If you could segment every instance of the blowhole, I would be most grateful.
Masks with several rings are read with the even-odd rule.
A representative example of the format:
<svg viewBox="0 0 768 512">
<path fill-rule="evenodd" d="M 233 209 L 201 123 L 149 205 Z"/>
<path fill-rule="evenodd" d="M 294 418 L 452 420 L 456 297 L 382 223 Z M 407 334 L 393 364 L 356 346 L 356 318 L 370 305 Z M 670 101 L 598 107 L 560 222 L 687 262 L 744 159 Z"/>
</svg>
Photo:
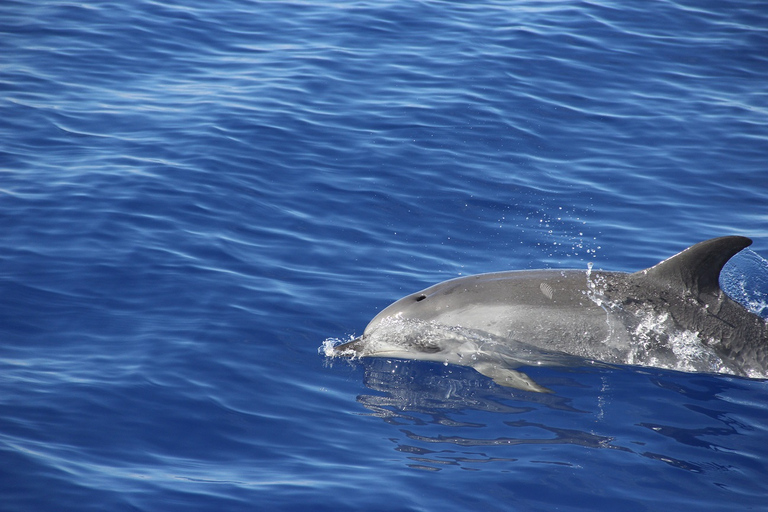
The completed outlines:
<svg viewBox="0 0 768 512">
<path fill-rule="evenodd" d="M 415 298 L 416 303 L 417 302 L 419 302 L 427 298 L 427 296 L 423 294 L 420 295 Z"/>
</svg>

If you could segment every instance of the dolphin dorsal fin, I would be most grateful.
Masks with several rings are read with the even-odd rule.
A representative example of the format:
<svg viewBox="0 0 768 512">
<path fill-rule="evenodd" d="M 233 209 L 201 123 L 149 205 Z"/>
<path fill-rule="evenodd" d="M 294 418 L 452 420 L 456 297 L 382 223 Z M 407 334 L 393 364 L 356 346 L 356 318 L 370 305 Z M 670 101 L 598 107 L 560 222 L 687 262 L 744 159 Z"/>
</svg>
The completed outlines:
<svg viewBox="0 0 768 512">
<path fill-rule="evenodd" d="M 634 273 L 639 278 L 650 279 L 684 291 L 689 291 L 695 295 L 704 294 L 716 294 L 720 292 L 719 275 L 724 265 L 736 254 L 751 244 L 752 240 L 746 237 L 738 236 L 727 236 L 712 239 L 698 243 L 650 268 Z"/>
</svg>

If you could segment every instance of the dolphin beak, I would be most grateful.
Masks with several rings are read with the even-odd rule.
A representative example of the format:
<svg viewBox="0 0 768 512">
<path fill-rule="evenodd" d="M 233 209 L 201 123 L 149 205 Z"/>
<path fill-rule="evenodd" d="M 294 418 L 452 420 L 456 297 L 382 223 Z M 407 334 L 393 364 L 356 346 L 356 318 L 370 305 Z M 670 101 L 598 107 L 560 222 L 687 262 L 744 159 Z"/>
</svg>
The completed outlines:
<svg viewBox="0 0 768 512">
<path fill-rule="evenodd" d="M 359 356 L 362 350 L 363 346 L 363 337 L 361 336 L 349 342 L 333 347 L 333 354 L 337 356 L 353 356 L 351 357 Z"/>
</svg>

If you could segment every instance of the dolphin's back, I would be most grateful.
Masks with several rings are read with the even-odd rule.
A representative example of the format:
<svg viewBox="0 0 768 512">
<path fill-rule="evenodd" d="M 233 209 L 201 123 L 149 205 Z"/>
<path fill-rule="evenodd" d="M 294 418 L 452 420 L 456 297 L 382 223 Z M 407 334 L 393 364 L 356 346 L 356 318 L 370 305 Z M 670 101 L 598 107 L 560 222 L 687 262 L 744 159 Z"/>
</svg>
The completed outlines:
<svg viewBox="0 0 768 512">
<path fill-rule="evenodd" d="M 732 257 L 752 243 L 749 238 L 738 236 L 728 236 L 701 242 L 671 257 L 648 269 L 631 274 L 624 283 L 607 292 L 625 313 L 629 312 L 635 318 L 649 315 L 666 316 L 677 329 L 695 333 L 702 344 L 715 352 L 729 367 L 731 371 L 743 375 L 764 374 L 768 366 L 768 324 L 761 318 L 730 298 L 720 287 L 719 278 L 723 267 Z"/>
</svg>

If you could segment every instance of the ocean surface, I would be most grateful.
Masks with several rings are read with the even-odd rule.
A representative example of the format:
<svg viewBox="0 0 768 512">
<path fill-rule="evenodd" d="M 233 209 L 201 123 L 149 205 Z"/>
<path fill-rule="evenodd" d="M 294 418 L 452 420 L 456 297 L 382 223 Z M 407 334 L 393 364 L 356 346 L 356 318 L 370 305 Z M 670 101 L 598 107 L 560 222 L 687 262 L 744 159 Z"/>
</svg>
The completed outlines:
<svg viewBox="0 0 768 512">
<path fill-rule="evenodd" d="M 755 243 L 730 266 L 724 286 L 757 312 L 766 313 L 768 227 L 768 7 L 757 0 L 552 1 L 247 1 L 69 1 L 3 0 L 0 5 L 0 511 L 385 511 L 768 510 L 768 381 L 634 366 L 525 369 L 555 393 L 542 395 L 501 387 L 468 367 L 389 359 L 354 361 L 325 358 L 322 343 L 358 336 L 376 313 L 394 300 L 448 278 L 498 270 L 548 268 L 638 271 L 711 236 L 748 235 Z"/>
</svg>

